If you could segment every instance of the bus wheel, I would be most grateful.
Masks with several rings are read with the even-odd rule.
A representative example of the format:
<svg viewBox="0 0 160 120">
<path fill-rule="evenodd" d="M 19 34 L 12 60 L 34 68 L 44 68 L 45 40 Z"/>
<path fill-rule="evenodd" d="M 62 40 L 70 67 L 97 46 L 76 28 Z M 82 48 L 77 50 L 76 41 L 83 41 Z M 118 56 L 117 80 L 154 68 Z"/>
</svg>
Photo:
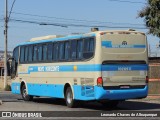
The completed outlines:
<svg viewBox="0 0 160 120">
<path fill-rule="evenodd" d="M 71 89 L 71 87 L 68 87 L 65 92 L 65 97 L 66 105 L 71 108 L 76 107 L 77 103 L 77 101 L 73 99 L 73 93 Z"/>
<path fill-rule="evenodd" d="M 116 100 L 118 101 L 114 100 L 116 101 L 111 101 L 101 102 L 101 104 L 105 106 L 107 108 L 116 108 L 120 101 Z"/>
<path fill-rule="evenodd" d="M 21 94 L 24 101 L 29 101 L 33 100 L 33 96 L 28 95 L 26 90 L 26 86 L 24 85 L 23 85 L 21 90 Z"/>
</svg>

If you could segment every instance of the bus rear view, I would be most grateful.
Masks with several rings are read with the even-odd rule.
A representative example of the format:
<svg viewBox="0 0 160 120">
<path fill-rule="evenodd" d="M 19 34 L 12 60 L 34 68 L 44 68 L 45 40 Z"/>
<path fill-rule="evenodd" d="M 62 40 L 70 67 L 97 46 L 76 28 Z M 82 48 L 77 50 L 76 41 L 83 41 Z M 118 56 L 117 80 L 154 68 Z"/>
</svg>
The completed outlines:
<svg viewBox="0 0 160 120">
<path fill-rule="evenodd" d="M 101 58 L 102 68 L 102 76 L 103 84 L 102 82 L 103 91 L 102 89 L 100 90 L 102 94 L 97 95 L 97 99 L 119 100 L 133 99 L 136 98 L 144 98 L 146 97 L 148 93 L 148 89 L 147 85 L 148 81 L 148 59 L 147 61 L 148 56 L 147 43 L 145 34 L 135 31 L 113 31 L 111 32 L 104 32 L 100 33 L 101 35 L 102 53 L 101 51 L 102 60 Z"/>
</svg>

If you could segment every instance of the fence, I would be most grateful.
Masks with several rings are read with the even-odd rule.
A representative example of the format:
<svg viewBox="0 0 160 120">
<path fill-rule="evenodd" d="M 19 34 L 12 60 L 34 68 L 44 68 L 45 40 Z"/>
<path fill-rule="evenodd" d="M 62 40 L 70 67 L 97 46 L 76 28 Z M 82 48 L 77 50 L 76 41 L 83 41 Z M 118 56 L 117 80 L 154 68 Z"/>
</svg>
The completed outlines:
<svg viewBox="0 0 160 120">
<path fill-rule="evenodd" d="M 160 63 L 150 63 L 149 66 L 149 94 L 158 95 L 160 95 Z"/>
</svg>

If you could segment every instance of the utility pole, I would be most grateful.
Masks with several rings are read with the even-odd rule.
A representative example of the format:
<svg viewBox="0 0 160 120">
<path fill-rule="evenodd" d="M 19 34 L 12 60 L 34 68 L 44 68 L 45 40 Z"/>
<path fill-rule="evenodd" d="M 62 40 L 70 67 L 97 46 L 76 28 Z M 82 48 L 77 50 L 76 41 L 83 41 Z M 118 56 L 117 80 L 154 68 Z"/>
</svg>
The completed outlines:
<svg viewBox="0 0 160 120">
<path fill-rule="evenodd" d="M 4 32 L 5 40 L 4 44 L 5 43 L 4 57 L 4 89 L 6 87 L 7 83 L 7 39 L 8 35 L 7 37 L 8 33 L 8 30 L 7 32 L 8 28 L 8 0 L 5 0 L 5 20 L 4 18 L 5 22 L 4 24 L 5 28 Z"/>
</svg>

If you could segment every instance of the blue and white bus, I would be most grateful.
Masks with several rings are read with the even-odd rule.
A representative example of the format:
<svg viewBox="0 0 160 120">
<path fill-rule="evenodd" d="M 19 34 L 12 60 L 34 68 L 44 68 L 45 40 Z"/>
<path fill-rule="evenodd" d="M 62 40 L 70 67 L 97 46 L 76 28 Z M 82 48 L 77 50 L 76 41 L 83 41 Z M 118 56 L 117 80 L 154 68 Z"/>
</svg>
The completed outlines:
<svg viewBox="0 0 160 120">
<path fill-rule="evenodd" d="M 56 35 L 34 38 L 27 42 L 22 43 L 15 47 L 11 64 L 11 74 L 12 82 L 11 86 L 13 94 L 21 94 L 24 100 L 27 101 L 32 100 L 36 96 L 43 96 L 57 98 L 61 98 L 65 99 L 67 107 L 75 107 L 79 101 L 98 101 L 105 105 L 116 106 L 120 101 L 130 99 L 141 98 L 145 98 L 148 93 L 148 57 L 147 42 L 145 34 L 137 31 L 129 30 L 117 30 L 115 31 L 97 31 L 89 33 L 79 35 L 57 36 Z"/>
</svg>

